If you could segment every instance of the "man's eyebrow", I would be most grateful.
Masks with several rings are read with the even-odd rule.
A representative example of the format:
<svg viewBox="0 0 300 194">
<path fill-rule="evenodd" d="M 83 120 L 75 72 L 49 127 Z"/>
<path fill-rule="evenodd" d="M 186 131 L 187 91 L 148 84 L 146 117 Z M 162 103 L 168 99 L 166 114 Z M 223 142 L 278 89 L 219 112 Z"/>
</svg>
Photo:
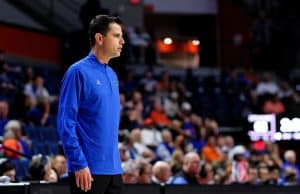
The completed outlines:
<svg viewBox="0 0 300 194">
<path fill-rule="evenodd" d="M 114 35 L 121 36 L 123 36 L 123 33 L 119 32 L 115 32 Z"/>
</svg>

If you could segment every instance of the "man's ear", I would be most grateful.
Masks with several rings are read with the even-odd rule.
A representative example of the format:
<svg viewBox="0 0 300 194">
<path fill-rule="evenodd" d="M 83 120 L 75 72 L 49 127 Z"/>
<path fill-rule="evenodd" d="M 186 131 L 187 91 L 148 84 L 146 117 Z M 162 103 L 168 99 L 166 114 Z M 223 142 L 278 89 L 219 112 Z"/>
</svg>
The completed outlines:
<svg viewBox="0 0 300 194">
<path fill-rule="evenodd" d="M 95 36 L 95 40 L 97 44 L 102 45 L 103 37 L 103 35 L 99 33 L 96 33 Z"/>
</svg>

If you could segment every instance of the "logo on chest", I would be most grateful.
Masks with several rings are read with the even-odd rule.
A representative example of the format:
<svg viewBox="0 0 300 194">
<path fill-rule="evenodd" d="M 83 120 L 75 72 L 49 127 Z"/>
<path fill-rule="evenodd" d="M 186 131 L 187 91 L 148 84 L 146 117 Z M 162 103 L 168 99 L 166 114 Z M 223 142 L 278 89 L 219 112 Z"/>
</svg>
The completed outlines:
<svg viewBox="0 0 300 194">
<path fill-rule="evenodd" d="M 101 85 L 103 83 L 101 81 L 97 79 L 96 81 L 96 85 Z"/>
</svg>

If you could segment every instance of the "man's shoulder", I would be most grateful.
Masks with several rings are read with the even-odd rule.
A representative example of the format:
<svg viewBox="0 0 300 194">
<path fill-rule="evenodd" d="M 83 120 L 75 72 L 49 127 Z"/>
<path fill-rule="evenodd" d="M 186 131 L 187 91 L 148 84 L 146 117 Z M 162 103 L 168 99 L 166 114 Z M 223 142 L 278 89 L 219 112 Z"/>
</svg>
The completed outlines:
<svg viewBox="0 0 300 194">
<path fill-rule="evenodd" d="M 88 61 L 87 62 L 86 58 L 84 58 L 82 59 L 78 61 L 77 61 L 71 65 L 69 67 L 67 70 L 67 71 L 69 74 L 81 72 L 85 71 L 86 67 L 87 67 Z"/>
<path fill-rule="evenodd" d="M 85 68 L 87 63 L 88 65 L 88 61 L 86 57 L 84 58 L 83 58 L 77 61 L 70 66 L 69 69 L 78 69 L 79 70 L 84 68 L 84 66 Z"/>
</svg>

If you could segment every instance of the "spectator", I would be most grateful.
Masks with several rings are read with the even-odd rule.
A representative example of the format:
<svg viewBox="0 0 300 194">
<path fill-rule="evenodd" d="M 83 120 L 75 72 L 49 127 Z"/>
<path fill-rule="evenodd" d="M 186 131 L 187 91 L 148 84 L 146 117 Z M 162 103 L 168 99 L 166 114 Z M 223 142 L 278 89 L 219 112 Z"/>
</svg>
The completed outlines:
<svg viewBox="0 0 300 194">
<path fill-rule="evenodd" d="M 49 92 L 48 91 L 44 85 L 44 78 L 41 76 L 36 76 L 33 83 L 29 82 L 25 85 L 24 90 L 24 95 L 26 96 L 25 105 L 29 110 L 28 113 L 28 118 L 30 123 L 36 125 L 42 126 L 51 125 L 50 120 L 50 111 L 51 103 L 57 100 L 57 96 L 50 96 Z"/>
<path fill-rule="evenodd" d="M 177 149 L 173 152 L 172 156 L 171 165 L 172 174 L 176 174 L 182 169 L 184 154 L 182 150 L 178 149 Z"/>
<path fill-rule="evenodd" d="M 243 145 L 238 145 L 233 148 L 229 154 L 229 159 L 232 160 L 231 165 L 231 181 L 234 183 L 246 183 L 247 179 L 247 176 L 248 162 L 246 159 L 245 154 L 246 156 L 246 150 Z"/>
<path fill-rule="evenodd" d="M 210 163 L 205 163 L 202 168 L 203 168 L 202 173 L 200 175 L 201 178 L 199 179 L 201 180 L 200 183 L 203 184 L 208 185 L 212 185 L 216 183 L 215 180 L 214 174 L 214 170 L 212 164 Z"/>
<path fill-rule="evenodd" d="M 218 162 L 220 160 L 221 156 L 219 149 L 217 146 L 217 141 L 216 136 L 212 135 L 209 135 L 207 138 L 207 144 L 203 147 L 202 152 L 202 156 L 205 161 L 209 163 L 216 162 Z"/>
<path fill-rule="evenodd" d="M 145 76 L 141 79 L 140 84 L 141 84 L 143 89 L 146 93 L 146 94 L 150 95 L 148 94 L 153 94 L 154 90 L 155 92 L 155 87 L 157 83 L 157 82 L 153 77 L 153 72 L 150 70 L 148 70 L 145 74 Z"/>
<path fill-rule="evenodd" d="M 6 147 L 16 151 L 17 153 L 12 152 L 8 150 L 4 150 L 5 155 L 10 158 L 17 159 L 19 159 L 23 156 L 19 154 L 23 154 L 30 157 L 31 155 L 30 146 L 28 146 L 32 143 L 29 140 L 24 137 L 22 137 L 22 127 L 19 121 L 15 120 L 10 120 L 5 126 L 5 132 L 3 144 Z"/>
<path fill-rule="evenodd" d="M 55 172 L 56 172 L 58 179 L 59 180 L 65 179 L 68 175 L 67 172 L 67 164 L 66 157 L 63 155 L 55 155 L 52 159 L 52 167 Z"/>
<path fill-rule="evenodd" d="M 278 94 L 278 96 L 279 98 L 286 108 L 286 113 L 288 113 L 290 115 L 299 115 L 300 111 L 299 104 L 300 106 L 300 98 L 299 96 L 293 89 L 286 80 L 280 83 L 280 90 Z"/>
<path fill-rule="evenodd" d="M 282 177 L 281 175 L 282 180 L 283 181 L 281 181 L 283 185 L 290 184 L 291 184 L 292 181 L 293 183 L 295 178 L 296 183 L 300 184 L 300 169 L 298 165 L 296 163 L 296 155 L 295 151 L 291 150 L 287 150 L 284 154 L 284 162 L 281 170 L 282 172 Z"/>
<path fill-rule="evenodd" d="M 271 185 L 280 185 L 280 169 L 278 167 L 274 166 L 268 166 L 270 172 L 269 183 Z M 297 179 L 296 182 L 297 184 Z"/>
<path fill-rule="evenodd" d="M 57 182 L 58 178 L 55 172 L 51 167 L 51 165 L 50 158 L 42 155 L 37 155 L 33 156 L 29 166 L 29 180 L 32 181 L 38 181 L 53 182 Z"/>
<path fill-rule="evenodd" d="M 131 44 L 132 44 L 134 57 L 135 61 L 134 61 L 135 63 L 144 64 L 145 62 L 145 52 L 146 48 L 149 44 L 150 37 L 149 34 L 138 27 L 136 27 L 132 29 L 128 29 L 129 31 L 129 36 Z"/>
<path fill-rule="evenodd" d="M 155 100 L 154 105 L 153 103 L 153 108 L 150 114 L 150 118 L 153 120 L 154 124 L 155 124 L 161 127 L 165 127 L 170 125 L 171 123 L 171 122 L 167 116 L 165 111 L 160 101 L 159 100 Z"/>
<path fill-rule="evenodd" d="M 144 127 L 141 131 L 141 139 L 142 143 L 148 147 L 149 147 L 154 150 L 155 150 L 158 145 L 162 142 L 162 136 L 160 131 L 156 129 L 153 125 L 153 122 L 151 118 L 146 118 L 144 121 Z"/>
<path fill-rule="evenodd" d="M 275 166 L 280 167 L 281 167 L 283 163 L 281 157 L 280 159 L 280 154 L 279 145 L 273 142 L 267 142 L 266 145 L 266 150 L 270 155 L 270 156 L 273 161 L 275 165 Z"/>
<path fill-rule="evenodd" d="M 51 98 L 52 99 L 47 89 L 45 88 L 44 83 L 44 79 L 42 76 L 38 75 L 34 78 L 34 81 L 32 82 L 27 82 L 24 88 L 24 95 L 26 96 L 26 100 L 25 105 L 30 108 L 34 108 L 40 101 L 45 101 L 50 102 Z"/>
<path fill-rule="evenodd" d="M 175 149 L 174 144 L 172 138 L 171 132 L 167 129 L 162 131 L 162 141 L 158 146 L 156 150 L 156 154 L 159 160 L 162 160 L 167 162 L 171 162 L 172 158 L 172 155 Z"/>
<path fill-rule="evenodd" d="M 134 108 L 136 110 L 139 123 L 140 124 L 144 123 L 142 122 L 143 118 L 143 113 L 144 107 L 142 99 L 143 95 L 142 97 L 141 91 L 140 93 L 138 90 L 134 90 L 136 91 L 133 91 L 132 96 L 132 100 L 127 103 L 132 103 L 132 105 Z"/>
<path fill-rule="evenodd" d="M 152 171 L 153 171 L 152 182 L 152 183 L 157 184 L 163 185 L 172 183 L 172 174 L 170 165 L 166 162 L 162 161 L 157 161 L 154 165 Z"/>
<path fill-rule="evenodd" d="M 146 162 L 140 162 L 138 166 L 139 172 L 138 183 L 141 184 L 149 184 L 151 183 L 152 171 L 152 165 L 150 163 Z"/>
<path fill-rule="evenodd" d="M 131 160 L 130 157 L 129 148 L 128 148 L 123 144 L 125 143 L 120 143 L 119 142 L 118 147 L 120 154 L 120 156 L 122 164 L 130 160 Z"/>
<path fill-rule="evenodd" d="M 247 178 L 246 183 L 252 185 L 256 185 L 260 184 L 259 182 L 258 169 L 256 167 L 250 166 L 247 171 Z"/>
<path fill-rule="evenodd" d="M 275 95 L 272 95 L 264 102 L 263 107 L 263 112 L 266 114 L 277 114 L 275 115 L 283 114 L 285 111 L 286 110 L 284 105 L 279 98 Z"/>
<path fill-rule="evenodd" d="M 228 149 L 225 147 L 221 149 L 220 156 L 220 160 L 216 162 L 213 162 L 212 165 L 213 169 L 215 173 L 214 180 L 216 184 L 225 184 L 227 180 L 228 181 L 230 173 L 228 172 L 230 167 L 230 163 L 228 159 Z"/>
<path fill-rule="evenodd" d="M 29 66 L 27 67 L 26 68 L 24 74 L 23 83 L 25 83 L 25 85 L 28 84 L 33 84 L 35 76 L 34 70 L 33 67 Z"/>
<path fill-rule="evenodd" d="M 0 183 L 16 182 L 15 181 L 16 169 L 13 163 L 11 163 L 11 161 L 5 158 L 1 158 L 0 161 Z"/>
<path fill-rule="evenodd" d="M 228 153 L 232 148 L 233 150 L 234 145 L 235 147 L 235 142 L 233 137 L 229 135 L 225 136 L 225 145 L 228 150 Z"/>
<path fill-rule="evenodd" d="M 15 88 L 15 86 L 13 82 L 13 76 L 12 78 L 9 74 L 9 68 L 8 64 L 4 61 L 0 61 L 0 87 L 2 91 L 5 90 L 5 91 L 14 90 Z"/>
<path fill-rule="evenodd" d="M 175 138 L 174 145 L 175 149 L 178 149 L 183 151 L 184 153 L 189 152 L 193 150 L 193 146 L 187 142 L 186 137 L 183 135 L 177 135 Z"/>
<path fill-rule="evenodd" d="M 24 154 L 23 151 L 21 144 L 19 143 L 14 134 L 13 131 L 8 131 L 4 133 L 3 144 L 4 147 L 3 152 L 5 156 L 11 159 L 20 159 L 22 157 L 21 154 Z"/>
<path fill-rule="evenodd" d="M 137 184 L 138 182 L 139 173 L 137 165 L 135 162 L 127 161 L 129 162 L 122 163 L 123 172 L 122 177 L 124 185 L 125 184 Z"/>
<path fill-rule="evenodd" d="M 157 92 L 161 94 L 159 95 L 165 97 L 167 96 L 166 92 L 168 91 L 170 84 L 170 75 L 168 71 L 163 71 L 159 77 L 160 77 L 160 78 L 157 84 Z"/>
<path fill-rule="evenodd" d="M 130 138 L 132 142 L 133 146 L 130 150 L 132 156 L 130 157 L 133 159 L 139 161 L 147 161 L 149 162 L 154 160 L 155 158 L 155 153 L 150 149 L 143 144 L 142 145 L 141 138 L 141 133 L 140 129 L 136 128 L 137 129 L 133 129 L 130 134 Z"/>
<path fill-rule="evenodd" d="M 188 102 L 183 102 L 181 105 L 181 116 L 183 121 L 182 126 L 183 129 L 186 135 L 187 136 L 191 138 L 191 139 L 195 139 L 197 134 L 196 135 L 196 130 L 192 121 L 201 117 L 195 118 L 193 120 L 193 117 L 197 117 L 193 114 L 192 113 L 192 108 L 190 103 Z"/>
<path fill-rule="evenodd" d="M 3 136 L 4 134 L 4 129 L 5 125 L 9 122 L 8 113 L 9 115 L 9 104 L 5 101 L 1 100 L 3 101 L 0 100 L 0 136 Z"/>
<path fill-rule="evenodd" d="M 201 162 L 200 158 L 198 154 L 194 152 L 188 152 L 184 157 L 182 170 L 174 176 L 174 178 L 172 182 L 174 184 L 201 184 L 200 174 L 201 170 Z"/>
<path fill-rule="evenodd" d="M 288 167 L 284 169 L 282 173 L 282 177 L 280 181 L 280 185 L 287 186 L 299 185 L 299 183 L 297 179 L 298 179 L 297 175 L 298 173 L 296 169 L 291 167 Z"/>
<path fill-rule="evenodd" d="M 261 80 L 257 85 L 256 89 L 256 93 L 259 97 L 260 96 L 268 94 L 274 95 L 278 93 L 279 89 L 278 85 L 273 81 L 270 74 L 268 73 L 264 73 Z"/>
<path fill-rule="evenodd" d="M 178 103 L 179 97 L 179 93 L 174 91 L 170 93 L 169 97 L 165 99 L 164 104 L 164 108 L 168 117 L 171 118 L 176 118 L 177 115 L 178 117 L 178 112 L 180 111 L 179 106 L 179 101 Z"/>
</svg>

